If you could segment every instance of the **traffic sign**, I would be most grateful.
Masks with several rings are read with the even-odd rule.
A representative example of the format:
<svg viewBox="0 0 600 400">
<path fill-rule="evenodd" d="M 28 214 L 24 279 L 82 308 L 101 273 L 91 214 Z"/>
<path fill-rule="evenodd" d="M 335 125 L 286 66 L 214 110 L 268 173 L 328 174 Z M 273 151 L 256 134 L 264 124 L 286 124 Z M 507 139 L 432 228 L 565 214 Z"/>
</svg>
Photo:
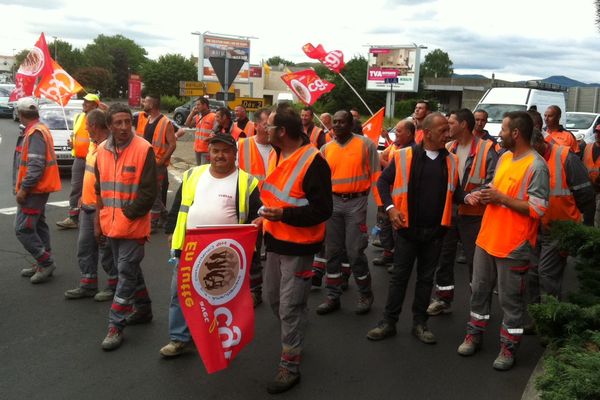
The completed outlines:
<svg viewBox="0 0 600 400">
<path fill-rule="evenodd" d="M 204 96 L 207 92 L 203 89 L 196 89 L 180 88 L 179 91 L 179 95 L 182 96 L 187 97 L 200 96 Z"/>
<path fill-rule="evenodd" d="M 231 101 L 235 100 L 235 93 L 227 92 L 228 93 L 222 92 L 217 92 L 215 96 L 216 100 L 225 101 Z"/>
<path fill-rule="evenodd" d="M 179 81 L 179 88 L 182 89 L 199 89 L 206 90 L 206 85 L 204 82 L 196 81 Z"/>
<path fill-rule="evenodd" d="M 264 99 L 260 98 L 243 97 L 237 99 L 240 101 L 240 105 L 244 107 L 247 111 L 252 112 L 258 111 L 259 109 L 264 107 Z"/>
<path fill-rule="evenodd" d="M 210 62 L 216 75 L 225 92 L 229 90 L 229 86 L 232 84 L 239 72 L 245 62 L 244 60 L 230 58 L 220 57 L 209 57 Z"/>
<path fill-rule="evenodd" d="M 397 84 L 398 82 L 398 78 L 396 77 L 392 78 L 384 78 L 384 82 L 387 84 Z"/>
</svg>

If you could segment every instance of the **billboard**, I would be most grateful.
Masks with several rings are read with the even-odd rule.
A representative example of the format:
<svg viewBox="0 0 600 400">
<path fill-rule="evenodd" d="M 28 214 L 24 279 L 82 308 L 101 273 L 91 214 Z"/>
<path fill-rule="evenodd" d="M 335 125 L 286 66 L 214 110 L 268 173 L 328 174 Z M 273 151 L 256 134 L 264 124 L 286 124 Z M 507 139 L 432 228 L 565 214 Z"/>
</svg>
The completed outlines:
<svg viewBox="0 0 600 400">
<path fill-rule="evenodd" d="M 249 65 L 250 55 L 250 40 L 216 36 L 204 33 L 203 38 L 203 80 L 210 81 L 219 81 L 214 71 L 208 57 L 223 57 L 243 60 L 244 63 L 234 82 L 248 82 L 250 75 L 250 69 Z"/>
<path fill-rule="evenodd" d="M 385 47 L 370 47 L 368 57 L 367 80 L 366 90 L 378 91 L 413 92 L 418 92 L 420 52 L 420 48 L 412 46 L 387 46 Z M 397 78 L 397 83 L 386 83 L 386 81 L 396 81 Z"/>
</svg>

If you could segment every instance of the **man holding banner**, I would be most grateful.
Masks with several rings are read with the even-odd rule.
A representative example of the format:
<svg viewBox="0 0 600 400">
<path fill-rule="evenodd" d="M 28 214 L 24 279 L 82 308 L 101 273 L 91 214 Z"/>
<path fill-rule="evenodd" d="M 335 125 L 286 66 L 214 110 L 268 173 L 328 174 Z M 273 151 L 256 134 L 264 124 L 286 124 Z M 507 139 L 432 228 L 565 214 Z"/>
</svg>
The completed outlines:
<svg viewBox="0 0 600 400">
<path fill-rule="evenodd" d="M 186 231 L 197 226 L 216 225 L 245 224 L 257 217 L 257 212 L 261 205 L 258 187 L 258 180 L 243 170 L 236 167 L 236 143 L 231 135 L 216 133 L 209 142 L 210 163 L 190 169 L 184 173 L 182 184 L 175 197 L 165 231 L 172 236 L 170 242 L 176 260 L 171 283 L 171 300 L 169 310 L 169 330 L 170 342 L 159 350 L 162 357 L 169 358 L 179 356 L 191 348 L 191 335 L 178 298 L 178 277 L 179 261 L 186 237 Z M 206 355 L 202 354 L 207 370 L 211 371 L 211 366 L 207 364 Z M 260 264 L 260 257 L 254 256 L 252 262 Z"/>
<path fill-rule="evenodd" d="M 272 394 L 287 391 L 300 381 L 299 367 L 303 345 L 304 331 L 307 319 L 307 300 L 311 285 L 313 256 L 321 249 L 325 236 L 325 223 L 332 215 L 331 172 L 327 163 L 303 132 L 300 116 L 290 105 L 283 103 L 268 118 L 268 130 L 269 140 L 275 150 L 271 155 L 268 173 L 262 188 L 261 199 L 264 205 L 260 212 L 261 218 L 255 222 L 263 225 L 267 256 L 265 271 L 265 290 L 267 298 L 275 314 L 281 321 L 282 352 L 278 370 L 274 380 L 268 384 L 267 391 Z"/>
</svg>

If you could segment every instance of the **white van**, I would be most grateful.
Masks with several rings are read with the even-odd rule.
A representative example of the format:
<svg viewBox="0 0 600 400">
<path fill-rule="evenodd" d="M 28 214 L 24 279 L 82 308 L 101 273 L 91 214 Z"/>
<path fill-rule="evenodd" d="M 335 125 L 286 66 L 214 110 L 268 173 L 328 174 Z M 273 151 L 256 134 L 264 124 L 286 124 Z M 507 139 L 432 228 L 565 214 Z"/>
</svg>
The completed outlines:
<svg viewBox="0 0 600 400">
<path fill-rule="evenodd" d="M 479 109 L 483 109 L 488 112 L 488 122 L 485 128 L 492 136 L 499 136 L 503 117 L 506 112 L 515 111 L 527 111 L 534 105 L 543 118 L 546 109 L 551 105 L 556 105 L 562 110 L 560 124 L 565 125 L 566 121 L 566 109 L 565 92 L 560 92 L 526 88 L 492 88 L 488 90 L 479 102 L 474 111 Z"/>
<path fill-rule="evenodd" d="M 276 100 L 276 104 L 280 104 L 286 102 L 292 103 L 293 101 L 293 97 L 292 93 L 285 92 L 281 92 L 277 94 Z"/>
</svg>

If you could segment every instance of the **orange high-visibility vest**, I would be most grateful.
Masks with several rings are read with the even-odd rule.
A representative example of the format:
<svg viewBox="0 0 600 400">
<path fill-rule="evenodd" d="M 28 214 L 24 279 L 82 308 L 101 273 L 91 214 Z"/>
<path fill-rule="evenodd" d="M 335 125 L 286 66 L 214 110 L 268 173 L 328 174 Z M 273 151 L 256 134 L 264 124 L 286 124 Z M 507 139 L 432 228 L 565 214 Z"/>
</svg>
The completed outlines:
<svg viewBox="0 0 600 400">
<path fill-rule="evenodd" d="M 415 141 L 417 144 L 421 144 L 423 140 L 424 133 L 423 129 L 417 129 L 415 133 Z"/>
<path fill-rule="evenodd" d="M 547 210 L 542 218 L 542 223 L 547 227 L 552 221 L 562 220 L 581 222 L 581 214 L 576 205 L 574 197 L 570 189 L 567 184 L 567 179 L 565 171 L 565 164 L 569 149 L 568 147 L 555 145 L 551 145 L 551 151 L 550 156 L 547 161 L 549 170 L 550 184 L 550 192 Z"/>
<path fill-rule="evenodd" d="M 495 145 L 491 140 L 483 140 L 477 137 L 474 137 L 471 149 L 471 154 L 474 154 L 474 158 L 467 180 L 466 186 L 463 188 L 466 193 L 470 193 L 484 184 L 487 174 L 487 157 L 491 148 Z M 473 206 L 466 204 L 460 204 L 458 207 L 458 215 L 482 216 L 486 206 L 481 204 L 479 205 Z M 451 152 L 455 153 L 458 142 L 453 140 L 448 146 Z"/>
<path fill-rule="evenodd" d="M 95 171 L 95 167 L 97 155 L 97 146 L 94 142 L 90 143 L 90 144 L 86 158 L 85 172 L 84 173 L 82 190 L 81 203 L 82 205 L 90 207 L 96 207 L 95 181 L 96 183 Z"/>
<path fill-rule="evenodd" d="M 566 130 L 559 131 L 547 132 L 548 134 L 545 139 L 547 143 L 555 143 L 561 146 L 565 146 L 575 153 L 580 153 L 579 146 L 575 137 L 571 132 Z"/>
<path fill-rule="evenodd" d="M 229 132 L 236 141 L 237 141 L 241 138 L 245 138 L 243 137 L 245 136 L 241 135 L 246 133 L 236 125 L 238 124 L 233 124 L 230 128 L 230 132 Z M 222 133 L 228 133 L 223 131 Z"/>
<path fill-rule="evenodd" d="M 407 147 L 394 152 L 394 159 L 396 172 L 391 195 L 394 206 L 405 218 L 405 223 L 401 226 L 404 228 L 409 228 L 408 193 L 410 174 L 412 163 L 413 151 L 413 147 Z M 452 209 L 453 195 L 457 185 L 459 184 L 458 173 L 458 160 L 455 154 L 449 153 L 446 158 L 446 163 L 448 171 L 447 190 L 445 200 L 443 215 L 440 224 L 447 227 L 451 226 L 452 218 Z"/>
<path fill-rule="evenodd" d="M 313 126 L 313 127 L 310 133 L 309 138 L 310 141 L 313 146 L 317 147 L 318 145 L 318 139 L 322 131 L 322 129 L 317 127 L 318 126 Z"/>
<path fill-rule="evenodd" d="M 113 238 L 140 239 L 148 237 L 150 233 L 150 212 L 142 217 L 132 220 L 128 219 L 123 213 L 123 209 L 132 203 L 137 197 L 143 168 L 151 145 L 145 139 L 135 134 L 128 146 L 122 149 L 116 158 L 112 140 L 106 140 L 98 147 L 96 164 L 99 172 L 102 206 L 99 214 L 102 231 L 105 236 Z M 107 143 L 110 147 L 107 150 Z"/>
<path fill-rule="evenodd" d="M 261 199 L 264 207 L 281 207 L 285 208 L 305 206 L 309 204 L 302 187 L 304 176 L 315 157 L 320 157 L 319 151 L 310 144 L 306 144 L 298 149 L 286 159 L 278 159 L 276 152 L 272 152 L 269 161 L 269 170 L 261 191 Z M 301 244 L 312 244 L 322 242 L 325 235 L 325 222 L 316 225 L 305 227 L 292 226 L 281 221 L 271 221 L 264 219 L 263 224 L 263 230 L 278 240 Z"/>
<path fill-rule="evenodd" d="M 73 133 L 73 153 L 74 157 L 81 158 L 86 158 L 88 151 L 88 147 L 90 142 L 90 138 L 89 133 L 86 126 L 86 122 L 87 118 L 86 113 L 82 112 L 82 113 L 77 114 L 74 120 Z"/>
<path fill-rule="evenodd" d="M 58 167 L 54 150 L 53 138 L 47 127 L 43 124 L 38 122 L 32 125 L 25 131 L 23 141 L 15 189 L 16 193 L 20 190 L 21 184 L 27 173 L 27 168 L 29 156 L 28 152 L 30 137 L 36 131 L 40 132 L 46 145 L 46 164 L 42 176 L 30 192 L 35 194 L 55 192 L 61 190 L 61 184 Z"/>
<path fill-rule="evenodd" d="M 208 141 L 202 140 L 209 138 L 213 134 L 215 118 L 215 113 L 210 112 L 203 116 L 195 115 L 196 124 L 196 128 L 194 148 L 195 152 L 208 152 Z"/>
<path fill-rule="evenodd" d="M 259 189 L 266 177 L 265 164 L 262 155 L 257 146 L 255 136 L 248 138 L 240 138 L 238 145 L 238 162 L 239 168 L 255 177 L 259 180 Z"/>
<path fill-rule="evenodd" d="M 155 128 L 152 139 L 152 145 L 155 155 L 156 162 L 160 160 L 168 150 L 169 146 L 166 139 L 168 131 L 174 128 L 167 117 L 163 115 L 159 120 Z M 148 123 L 147 115 L 144 113 L 144 118 L 140 118 L 142 114 L 141 112 L 138 116 L 138 121 L 136 129 L 136 133 L 143 138 L 144 136 L 145 129 Z M 164 164 L 164 166 L 169 166 L 170 156 Z"/>
<path fill-rule="evenodd" d="M 372 143 L 370 139 L 366 137 L 352 134 L 352 138 L 342 145 L 338 141 L 333 141 L 324 145 L 321 151 L 331 170 L 332 186 L 332 192 L 340 194 L 355 193 L 365 192 L 370 190 L 372 181 L 376 179 L 371 172 L 374 160 L 370 159 L 368 143 Z M 380 171 L 376 171 L 376 176 L 380 175 Z M 378 157 L 377 152 L 374 156 Z"/>
<path fill-rule="evenodd" d="M 241 131 L 243 131 L 247 138 L 248 138 L 255 135 L 255 126 L 253 122 L 252 121 L 248 121 L 244 129 L 239 128 L 238 124 L 236 121 L 234 125 Z"/>
<path fill-rule="evenodd" d="M 499 204 L 488 204 L 484 214 L 481 227 L 476 241 L 477 245 L 494 257 L 505 258 L 529 240 L 531 247 L 535 247 L 540 219 L 546 208 L 541 204 L 535 205 L 535 210 L 530 209 L 530 215 L 525 215 Z M 536 153 L 532 150 L 517 160 L 513 160 L 513 152 L 506 151 L 498 161 L 492 185 L 495 189 L 513 198 L 528 201 L 529 197 L 527 190 L 533 171 L 533 166 L 536 159 Z"/>
<path fill-rule="evenodd" d="M 584 152 L 583 162 L 587 169 L 589 174 L 590 179 L 594 185 L 598 185 L 598 178 L 600 174 L 600 156 L 594 163 L 593 156 L 593 149 L 596 143 L 590 143 L 586 145 Z"/>
</svg>

